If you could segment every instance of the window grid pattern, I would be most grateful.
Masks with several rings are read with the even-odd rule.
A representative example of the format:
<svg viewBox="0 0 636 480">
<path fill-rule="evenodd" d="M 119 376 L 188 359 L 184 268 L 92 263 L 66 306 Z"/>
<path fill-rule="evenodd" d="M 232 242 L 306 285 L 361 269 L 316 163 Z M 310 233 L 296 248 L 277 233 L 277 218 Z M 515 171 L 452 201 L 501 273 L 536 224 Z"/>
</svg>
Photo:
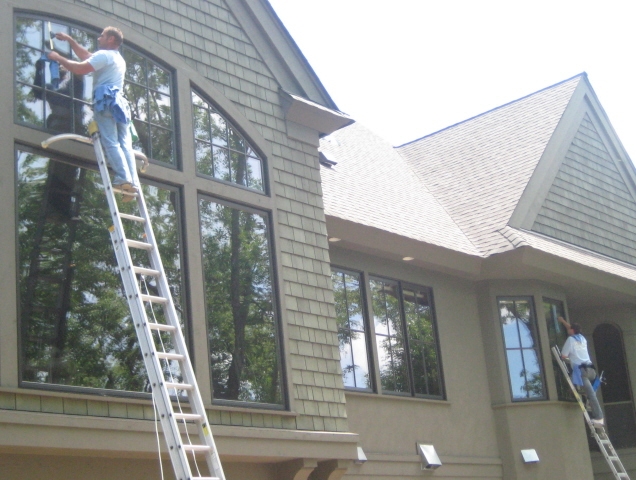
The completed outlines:
<svg viewBox="0 0 636 480">
<path fill-rule="evenodd" d="M 70 35 L 82 46 L 92 53 L 97 48 L 96 33 L 65 24 L 49 21 L 45 18 L 21 14 L 15 17 L 16 82 L 15 95 L 16 111 L 15 122 L 52 132 L 63 133 L 71 132 L 87 135 L 87 126 L 93 118 L 92 105 L 93 75 L 72 75 L 61 67 L 57 74 L 44 54 L 53 47 L 59 53 L 74 60 L 78 60 L 68 42 L 50 38 L 50 33 L 64 32 Z M 174 111 L 172 96 L 172 77 L 171 73 L 135 50 L 125 45 L 120 50 L 128 65 L 123 92 L 129 103 L 138 139 L 134 143 L 134 148 L 141 151 L 154 161 L 176 166 Z"/>
<path fill-rule="evenodd" d="M 546 398 L 545 384 L 543 374 L 532 297 L 521 297 L 517 298 L 502 298 L 498 299 L 499 312 L 502 329 L 512 397 L 513 401 L 541 400 Z"/>
<path fill-rule="evenodd" d="M 363 301 L 361 275 L 357 273 L 333 269 L 332 274 L 332 281 L 334 290 L 340 355 L 344 387 L 368 390 L 372 389 L 366 329 Z"/>
<path fill-rule="evenodd" d="M 405 285 L 397 281 L 372 277 L 370 281 L 380 382 L 383 392 L 406 395 L 440 398 L 444 396 L 439 348 L 430 288 Z"/>
<path fill-rule="evenodd" d="M 195 140 L 197 173 L 208 177 L 246 187 L 250 189 L 265 192 L 263 168 L 263 161 L 244 138 L 230 122 L 208 102 L 199 95 L 193 91 L 192 96 L 193 120 Z"/>
</svg>

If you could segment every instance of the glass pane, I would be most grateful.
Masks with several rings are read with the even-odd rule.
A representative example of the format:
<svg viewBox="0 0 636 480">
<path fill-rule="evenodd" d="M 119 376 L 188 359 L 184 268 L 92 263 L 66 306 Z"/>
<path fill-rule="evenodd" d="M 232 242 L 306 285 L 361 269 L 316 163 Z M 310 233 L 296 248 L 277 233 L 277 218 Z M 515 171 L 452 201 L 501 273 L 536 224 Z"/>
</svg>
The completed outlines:
<svg viewBox="0 0 636 480">
<path fill-rule="evenodd" d="M 220 399 L 279 404 L 283 404 L 280 361 L 277 342 L 277 320 L 274 310 L 268 233 L 265 217 L 208 200 L 201 199 L 199 205 L 209 347 L 214 397 Z"/>
<path fill-rule="evenodd" d="M 97 49 L 96 35 L 77 28 L 71 28 L 71 32 L 70 34 L 75 40 L 78 44 L 86 49 L 91 52 Z M 78 60 L 77 56 L 73 52 L 73 59 Z"/>
<path fill-rule="evenodd" d="M 45 106 L 46 128 L 60 133 L 72 131 L 72 105 L 70 97 L 54 94 L 56 93 L 49 92 L 46 97 L 47 101 Z"/>
<path fill-rule="evenodd" d="M 193 91 L 191 92 L 192 96 L 192 101 L 194 105 L 208 109 L 208 104 L 200 97 Z"/>
<path fill-rule="evenodd" d="M 231 163 L 231 177 L 233 182 L 240 185 L 246 185 L 246 166 L 245 155 L 234 151 L 230 151 Z"/>
<path fill-rule="evenodd" d="M 59 33 L 64 33 L 69 34 L 70 30 L 68 26 L 52 22 L 50 24 L 50 31 L 48 27 L 49 22 L 47 21 L 45 31 L 45 37 L 46 47 L 50 50 L 50 32 Z M 53 45 L 55 50 L 60 53 L 69 58 L 71 54 L 71 50 L 69 42 L 65 42 L 54 38 L 52 39 Z"/>
<path fill-rule="evenodd" d="M 149 113 L 150 117 L 150 122 L 163 127 L 168 128 L 172 128 L 172 120 L 171 101 L 169 96 L 154 92 L 151 91 L 149 97 L 150 105 L 150 109 Z"/>
<path fill-rule="evenodd" d="M 507 355 L 509 372 L 509 376 L 511 384 L 511 390 L 513 399 L 525 399 L 528 397 L 526 389 L 526 380 L 521 351 L 519 350 L 508 350 Z"/>
<path fill-rule="evenodd" d="M 196 141 L 196 158 L 197 172 L 205 175 L 214 176 L 214 172 L 212 160 L 212 149 L 210 145 L 206 142 Z"/>
<path fill-rule="evenodd" d="M 37 99 L 43 95 L 42 90 L 33 88 L 25 85 L 16 85 L 16 96 L 17 118 L 18 122 L 26 123 L 30 125 L 43 127 L 44 123 L 44 105 L 41 99 Z"/>
<path fill-rule="evenodd" d="M 513 317 L 507 317 L 502 319 L 503 323 L 502 326 L 503 330 L 505 347 L 508 348 L 519 348 L 520 346 L 518 327 L 519 320 Z"/>
<path fill-rule="evenodd" d="M 149 146 L 150 142 L 150 139 L 148 131 L 148 124 L 137 120 L 133 118 L 133 122 L 138 138 L 137 142 L 133 142 L 133 147 L 134 149 L 143 153 L 148 156 L 150 155 L 150 150 Z"/>
<path fill-rule="evenodd" d="M 214 146 L 213 149 L 214 175 L 214 177 L 225 181 L 231 181 L 230 174 L 229 165 L 228 152 L 225 148 L 221 148 Z"/>
<path fill-rule="evenodd" d="M 366 337 L 363 332 L 351 331 L 351 345 L 355 368 L 354 372 L 355 376 L 355 386 L 358 388 L 365 388 L 370 389 L 371 387 L 369 375 L 369 363 L 368 359 Z"/>
<path fill-rule="evenodd" d="M 93 111 L 91 106 L 81 102 L 75 102 L 76 115 L 75 119 L 81 123 L 81 125 L 78 125 L 75 132 L 83 135 L 87 135 L 88 130 L 87 129 L 88 125 L 93 119 Z"/>
<path fill-rule="evenodd" d="M 99 173 L 24 152 L 18 152 L 19 257 L 22 340 L 21 378 L 25 381 L 122 390 L 150 391 L 125 299 L 108 232 L 103 229 L 110 217 Z M 154 187 L 143 186 L 168 279 L 173 289 L 177 310 L 181 311 L 180 241 L 177 217 L 176 196 L 174 192 Z"/>
<path fill-rule="evenodd" d="M 371 278 L 370 283 L 374 318 L 374 322 L 376 334 L 389 335 L 387 314 L 388 316 L 385 294 L 383 289 L 384 283 Z"/>
<path fill-rule="evenodd" d="M 170 95 L 170 73 L 164 69 L 155 64 L 150 63 L 149 69 L 148 82 L 148 87 L 151 89 L 156 90 L 166 95 Z"/>
<path fill-rule="evenodd" d="M 243 153 L 245 152 L 245 142 L 241 135 L 232 128 L 228 128 L 229 133 L 230 149 Z"/>
<path fill-rule="evenodd" d="M 544 396 L 543 386 L 543 382 L 539 360 L 536 351 L 532 349 L 522 349 L 525 368 L 526 383 L 524 388 L 527 392 L 529 398 L 540 398 Z"/>
<path fill-rule="evenodd" d="M 261 160 L 253 157 L 247 157 L 247 185 L 251 188 L 256 189 L 262 191 L 264 190 L 262 168 L 262 164 Z"/>
<path fill-rule="evenodd" d="M 376 343 L 378 355 L 378 365 L 380 372 L 380 380 L 383 391 L 395 391 L 397 390 L 393 367 L 392 363 L 390 338 L 386 336 L 376 335 Z"/>
<path fill-rule="evenodd" d="M 533 335 L 532 326 L 529 319 L 522 318 L 517 320 L 517 326 L 519 331 L 519 335 L 521 342 L 521 348 L 530 348 L 534 347 L 534 340 Z"/>
<path fill-rule="evenodd" d="M 36 85 L 40 87 L 44 87 L 45 62 L 41 58 L 42 52 L 37 50 L 20 45 L 16 45 L 16 79 L 21 82 Z M 36 78 L 36 74 L 39 70 L 39 74 Z"/>
<path fill-rule="evenodd" d="M 365 328 L 362 310 L 362 301 L 360 287 L 360 277 L 357 275 L 344 274 L 344 278 L 347 286 L 347 314 L 349 321 L 350 328 L 359 331 L 364 331 Z"/>
<path fill-rule="evenodd" d="M 43 48 L 43 21 L 29 18 L 18 17 L 16 20 L 16 41 L 27 45 L 34 48 L 41 49 Z"/>
<path fill-rule="evenodd" d="M 208 110 L 204 108 L 193 106 L 193 125 L 195 134 L 195 138 L 201 139 L 210 142 L 210 123 L 209 119 Z"/>
<path fill-rule="evenodd" d="M 173 135 L 173 131 L 151 126 L 152 139 L 151 137 L 152 147 L 151 157 L 152 159 L 166 163 L 174 163 L 174 156 Z"/>
<path fill-rule="evenodd" d="M 356 387 L 355 380 L 355 367 L 353 359 L 352 350 L 349 338 L 345 335 L 342 342 L 340 344 L 340 360 L 344 386 L 347 387 Z"/>
<path fill-rule="evenodd" d="M 222 116 L 215 112 L 211 111 L 210 113 L 212 133 L 212 140 L 214 144 L 219 146 L 226 147 L 227 145 L 227 128 L 226 123 Z"/>
<path fill-rule="evenodd" d="M 127 83 L 124 87 L 124 94 L 130 105 L 132 118 L 144 121 L 148 121 L 147 91 L 144 87 Z"/>
<path fill-rule="evenodd" d="M 146 86 L 147 70 L 145 58 L 142 56 L 123 46 L 122 50 L 122 54 L 126 62 L 127 69 L 125 79 L 128 82 L 133 82 L 142 86 Z"/>
</svg>

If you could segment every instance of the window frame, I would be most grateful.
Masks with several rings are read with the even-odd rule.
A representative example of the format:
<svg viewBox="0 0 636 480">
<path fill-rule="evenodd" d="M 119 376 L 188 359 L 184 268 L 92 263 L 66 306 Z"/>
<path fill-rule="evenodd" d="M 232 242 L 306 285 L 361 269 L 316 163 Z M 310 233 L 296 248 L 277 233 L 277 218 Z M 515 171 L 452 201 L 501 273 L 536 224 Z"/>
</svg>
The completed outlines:
<svg viewBox="0 0 636 480">
<path fill-rule="evenodd" d="M 245 401 L 215 398 L 214 393 L 213 370 L 210 360 L 209 341 L 210 330 L 207 315 L 207 300 L 203 294 L 205 322 L 206 342 L 205 346 L 208 363 L 209 380 L 211 400 L 213 405 L 249 408 L 276 411 L 289 411 L 291 403 L 285 352 L 285 346 L 283 334 L 283 319 L 280 298 L 279 281 L 276 266 L 275 236 L 273 230 L 273 221 L 271 212 L 208 193 L 199 191 L 196 196 L 197 200 L 197 214 L 199 229 L 199 243 L 203 249 L 203 241 L 201 229 L 200 201 L 204 200 L 261 216 L 266 222 L 269 259 L 269 269 L 271 288 L 271 299 L 274 318 L 276 349 L 280 366 L 281 404 Z M 205 286 L 205 277 L 200 279 Z M 202 252 L 199 258 L 203 259 L 204 254 Z"/>
<path fill-rule="evenodd" d="M 362 313 L 362 319 L 365 329 L 365 345 L 367 354 L 367 358 L 369 377 L 369 387 L 357 387 L 345 386 L 345 389 L 349 391 L 372 393 L 377 392 L 376 365 L 374 350 L 371 345 L 372 339 L 376 334 L 370 328 L 370 317 L 368 312 L 367 303 L 366 275 L 361 271 L 354 270 L 335 265 L 331 265 L 331 271 L 350 275 L 357 275 L 359 279 L 360 295 L 360 301 Z M 352 330 L 348 328 L 349 332 Z"/>
<path fill-rule="evenodd" d="M 102 31 L 90 25 L 83 25 L 65 17 L 55 17 L 51 15 L 41 14 L 25 11 L 17 10 L 13 12 L 12 27 L 12 41 L 14 58 L 13 65 L 12 87 L 13 91 L 13 106 L 14 110 L 13 119 L 14 124 L 51 134 L 70 133 L 56 131 L 45 127 L 46 117 L 42 119 L 43 124 L 40 126 L 20 121 L 18 117 L 18 98 L 17 94 L 18 86 L 32 86 L 17 80 L 17 24 L 18 18 L 26 18 L 40 21 L 44 24 L 48 22 L 64 25 L 70 29 L 78 29 L 95 36 L 95 41 Z M 171 130 L 172 138 L 172 148 L 173 162 L 165 162 L 155 159 L 148 155 L 149 162 L 155 165 L 174 170 L 182 170 L 181 142 L 179 104 L 179 94 L 177 86 L 177 79 L 176 70 L 164 63 L 148 52 L 134 44 L 124 43 L 123 48 L 131 51 L 135 54 L 143 57 L 146 62 L 151 62 L 167 72 L 170 77 L 170 99 L 172 112 L 171 116 L 172 126 Z M 92 108 L 92 101 L 74 97 L 69 97 L 72 103 L 79 103 Z M 140 85 L 131 81 L 126 78 L 124 82 L 124 93 L 128 84 Z M 145 85 L 146 93 L 145 97 L 147 101 L 149 91 L 154 90 Z M 147 125 L 151 125 L 150 119 L 140 121 Z M 43 92 L 48 90 L 43 88 Z"/>
<path fill-rule="evenodd" d="M 379 378 L 374 379 L 378 393 L 400 397 L 438 400 L 443 401 L 447 400 L 440 341 L 432 287 L 421 285 L 411 282 L 399 280 L 386 276 L 369 273 L 367 281 L 369 284 L 367 300 L 369 307 L 368 321 L 370 325 L 370 336 L 372 333 L 375 346 L 373 350 L 374 355 L 372 359 L 377 366 L 375 370 L 379 376 L 379 361 L 377 347 L 377 334 L 375 326 L 373 307 L 373 293 L 369 282 L 376 280 L 397 284 L 399 295 L 399 308 L 401 332 L 404 338 L 405 352 L 407 364 L 407 371 L 409 386 L 409 391 L 400 392 L 383 389 Z M 404 287 L 427 292 L 431 310 L 431 322 L 433 327 L 437 360 L 437 367 L 440 395 L 424 394 L 415 392 L 415 387 L 412 356 L 408 327 L 406 323 L 406 313 L 404 303 Z"/>
<path fill-rule="evenodd" d="M 497 320 L 502 340 L 503 354 L 505 358 L 506 374 L 508 382 L 510 398 L 513 403 L 545 401 L 549 400 L 549 395 L 544 362 L 542 351 L 537 312 L 534 295 L 502 295 L 496 297 L 496 302 Z M 515 302 L 519 300 L 524 300 L 528 301 L 533 321 L 531 331 L 533 337 L 534 345 L 532 349 L 535 353 L 537 358 L 540 371 L 543 390 L 541 397 L 536 397 L 516 398 L 513 393 L 513 387 L 511 379 L 511 371 L 507 352 L 510 350 L 517 350 L 521 351 L 530 349 L 521 347 L 521 341 L 519 348 L 508 348 L 506 344 L 505 335 L 501 315 L 500 303 L 502 300 Z M 519 335 L 518 328 L 516 333 Z"/>
<path fill-rule="evenodd" d="M 197 177 L 199 177 L 253 193 L 270 197 L 271 195 L 270 184 L 268 172 L 268 160 L 266 156 L 246 134 L 216 102 L 212 101 L 208 95 L 204 93 L 202 89 L 198 88 L 195 84 L 191 83 L 189 91 L 190 109 L 192 124 L 192 137 L 194 153 L 194 170 Z M 210 141 L 197 139 L 194 119 L 195 113 L 195 104 L 193 100 L 193 95 L 197 95 L 220 115 L 226 123 L 226 129 L 230 127 L 238 133 L 248 148 L 256 153 L 261 163 L 261 172 L 263 189 L 259 190 L 251 187 L 200 172 L 197 163 L 197 142 L 204 142 L 209 144 L 212 152 L 215 145 L 210 137 Z M 229 138 L 226 148 L 229 154 L 233 151 L 229 145 Z M 246 162 L 248 157 L 246 153 Z"/>
<path fill-rule="evenodd" d="M 17 371 L 18 375 L 18 387 L 26 389 L 106 396 L 124 398 L 151 399 L 152 394 L 148 392 L 102 388 L 54 383 L 42 383 L 23 380 L 24 364 L 24 356 L 22 312 L 22 299 L 20 289 L 20 269 L 17 268 L 15 282 L 18 287 L 16 297 L 18 353 Z M 181 301 L 182 313 L 181 319 L 183 326 L 184 334 L 189 350 L 193 352 L 193 345 L 189 288 L 189 281 L 186 265 L 186 238 L 184 234 L 185 208 L 183 197 L 183 188 L 164 182 L 150 179 L 140 176 L 140 182 L 144 185 L 148 185 L 174 192 L 177 200 L 176 217 L 177 234 L 179 239 L 179 250 L 180 286 L 182 293 Z M 20 265 L 19 233 L 18 190 L 17 186 L 18 178 L 18 152 L 28 153 L 45 157 L 52 161 L 66 164 L 100 174 L 96 163 L 80 158 L 51 151 L 39 149 L 14 140 L 14 177 L 16 201 L 16 209 L 14 216 L 16 237 L 15 242 L 16 265 Z"/>
</svg>

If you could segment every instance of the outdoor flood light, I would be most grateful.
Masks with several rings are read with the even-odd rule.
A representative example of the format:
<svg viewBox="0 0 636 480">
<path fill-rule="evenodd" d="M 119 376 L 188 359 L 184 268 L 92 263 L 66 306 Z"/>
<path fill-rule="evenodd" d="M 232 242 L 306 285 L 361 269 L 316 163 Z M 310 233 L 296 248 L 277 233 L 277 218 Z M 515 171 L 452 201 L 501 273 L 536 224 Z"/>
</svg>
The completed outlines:
<svg viewBox="0 0 636 480">
<path fill-rule="evenodd" d="M 523 456 L 524 463 L 537 463 L 539 462 L 539 458 L 537 453 L 535 449 L 523 449 L 525 450 L 521 450 L 522 458 Z"/>
<path fill-rule="evenodd" d="M 421 456 L 422 460 L 422 469 L 435 469 L 439 468 L 442 464 L 433 445 L 417 444 L 417 452 Z"/>
</svg>

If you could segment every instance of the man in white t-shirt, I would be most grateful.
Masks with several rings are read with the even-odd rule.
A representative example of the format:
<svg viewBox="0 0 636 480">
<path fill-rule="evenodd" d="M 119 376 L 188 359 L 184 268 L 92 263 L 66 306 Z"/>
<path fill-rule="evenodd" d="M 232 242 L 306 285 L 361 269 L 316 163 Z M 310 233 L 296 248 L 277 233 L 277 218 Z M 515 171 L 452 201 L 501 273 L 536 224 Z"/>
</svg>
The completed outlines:
<svg viewBox="0 0 636 480">
<path fill-rule="evenodd" d="M 55 38 L 68 42 L 80 61 L 73 61 L 53 51 L 48 54 L 49 59 L 58 62 L 74 74 L 82 75 L 93 73 L 94 118 L 99 128 L 100 138 L 110 165 L 114 172 L 113 185 L 131 193 L 138 191 L 139 185 L 129 125 L 130 119 L 130 108 L 123 96 L 123 91 L 126 63 L 118 50 L 124 40 L 122 32 L 117 27 L 106 27 L 98 39 L 99 50 L 92 54 L 66 33 L 56 33 Z M 124 195 L 124 200 L 130 200 L 134 197 Z"/>
<path fill-rule="evenodd" d="M 592 383 L 596 378 L 597 374 L 594 366 L 591 361 L 589 354 L 585 337 L 581 333 L 581 326 L 577 323 L 570 324 L 562 317 L 558 317 L 558 321 L 564 325 L 567 330 L 569 336 L 564 345 L 561 351 L 562 359 L 569 360 L 572 370 L 571 380 L 575 386 L 582 386 L 592 409 L 591 419 L 594 424 L 600 426 L 604 425 L 604 416 L 594 390 Z"/>
</svg>

